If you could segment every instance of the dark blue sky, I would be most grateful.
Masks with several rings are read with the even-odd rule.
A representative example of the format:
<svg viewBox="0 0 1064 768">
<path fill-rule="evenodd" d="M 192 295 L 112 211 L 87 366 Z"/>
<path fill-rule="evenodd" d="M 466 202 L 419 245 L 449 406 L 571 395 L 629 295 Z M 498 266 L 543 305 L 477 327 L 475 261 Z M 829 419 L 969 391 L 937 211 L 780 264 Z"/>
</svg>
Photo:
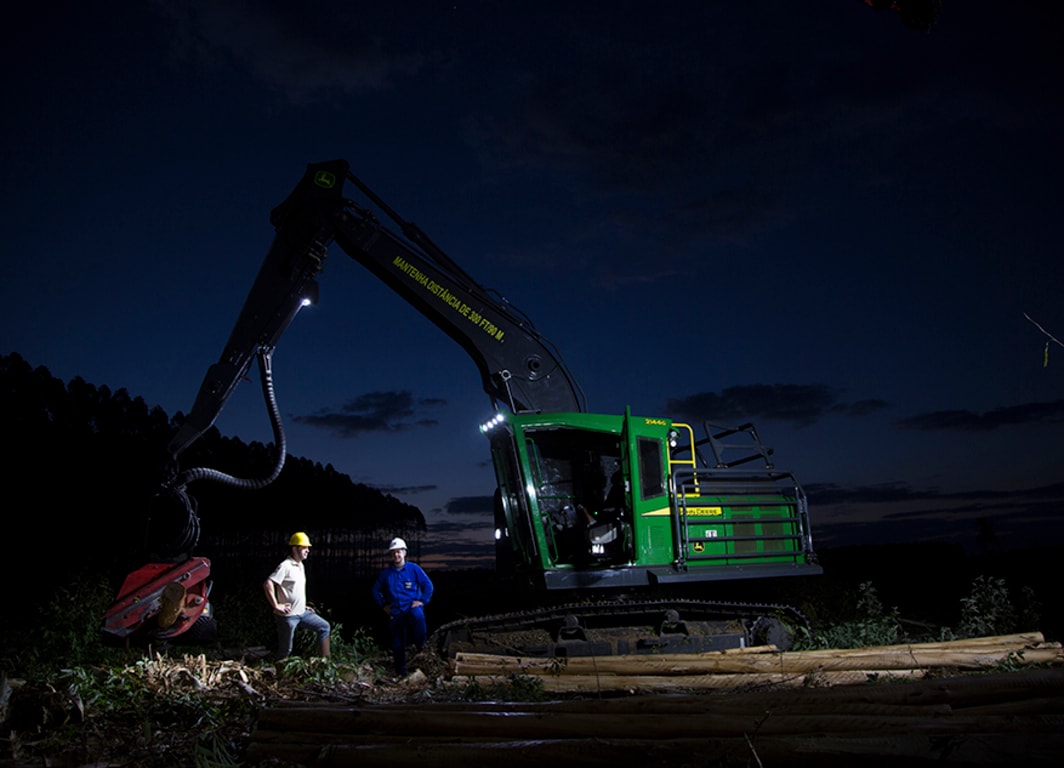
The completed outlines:
<svg viewBox="0 0 1064 768">
<path fill-rule="evenodd" d="M 0 347 L 58 375 L 127 390 L 171 412 L 189 409 L 207 366 L 217 359 L 273 233 L 267 217 L 310 163 L 340 157 L 403 217 L 416 223 L 476 278 L 523 309 L 560 348 L 596 411 L 755 422 L 778 459 L 808 486 L 819 545 L 993 535 L 1003 546 L 1061 541 L 1064 350 L 1054 345 L 1043 367 L 1044 336 L 1023 314 L 1064 335 L 1059 239 L 1064 125 L 1063 9 L 1057 0 L 949 1 L 936 28 L 923 34 L 862 3 L 724 2 L 581 3 L 372 3 L 155 1 L 94 6 L 61 2 L 9 10 L 4 29 L 3 259 L 0 277 Z M 424 555 L 490 550 L 488 450 L 475 426 L 490 413 L 476 370 L 461 349 L 336 248 L 321 279 L 321 303 L 300 315 L 273 357 L 291 453 L 325 463 L 423 508 L 431 524 Z M 257 385 L 247 384 L 231 400 L 216 426 L 245 440 L 271 440 Z"/>
</svg>

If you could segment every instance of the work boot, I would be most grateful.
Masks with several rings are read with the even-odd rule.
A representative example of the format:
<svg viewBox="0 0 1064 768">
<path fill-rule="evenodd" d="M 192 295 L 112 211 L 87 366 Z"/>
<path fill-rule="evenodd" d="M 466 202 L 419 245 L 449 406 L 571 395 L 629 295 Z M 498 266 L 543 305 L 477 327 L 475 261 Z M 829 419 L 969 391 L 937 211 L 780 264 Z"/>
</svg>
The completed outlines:
<svg viewBox="0 0 1064 768">
<path fill-rule="evenodd" d="M 326 636 L 319 644 L 319 655 L 326 658 L 330 656 L 330 638 Z"/>
</svg>

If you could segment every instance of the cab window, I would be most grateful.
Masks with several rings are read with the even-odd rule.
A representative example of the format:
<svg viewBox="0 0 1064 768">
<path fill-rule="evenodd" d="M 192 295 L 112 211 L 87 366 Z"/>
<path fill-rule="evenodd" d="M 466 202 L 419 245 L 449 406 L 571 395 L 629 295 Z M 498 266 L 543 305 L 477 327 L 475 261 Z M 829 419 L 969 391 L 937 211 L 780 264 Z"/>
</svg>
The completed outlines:
<svg viewBox="0 0 1064 768">
<path fill-rule="evenodd" d="M 642 500 L 662 496 L 665 491 L 661 444 L 658 440 L 640 437 L 638 441 L 640 490 L 640 496 Z"/>
</svg>

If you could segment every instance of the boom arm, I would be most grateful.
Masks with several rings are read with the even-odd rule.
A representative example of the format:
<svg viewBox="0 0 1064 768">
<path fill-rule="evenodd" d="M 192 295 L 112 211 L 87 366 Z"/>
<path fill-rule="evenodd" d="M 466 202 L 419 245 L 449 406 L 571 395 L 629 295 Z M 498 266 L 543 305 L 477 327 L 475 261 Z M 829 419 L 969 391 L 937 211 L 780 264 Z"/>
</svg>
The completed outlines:
<svg viewBox="0 0 1064 768">
<path fill-rule="evenodd" d="M 266 360 L 302 305 L 318 299 L 317 273 L 324 267 L 329 244 L 333 241 L 462 346 L 477 365 L 485 392 L 497 406 L 500 402 L 513 411 L 586 412 L 585 397 L 553 344 L 536 330 L 532 323 L 508 302 L 477 283 L 414 225 L 402 220 L 351 172 L 345 160 L 308 165 L 305 175 L 287 199 L 272 211 L 271 221 L 277 231 L 220 359 L 209 368 L 191 411 L 169 445 L 170 454 L 175 458 L 210 428 L 256 356 Z M 382 226 L 373 213 L 343 197 L 344 180 L 350 181 L 378 208 L 402 228 L 402 236 Z"/>
</svg>

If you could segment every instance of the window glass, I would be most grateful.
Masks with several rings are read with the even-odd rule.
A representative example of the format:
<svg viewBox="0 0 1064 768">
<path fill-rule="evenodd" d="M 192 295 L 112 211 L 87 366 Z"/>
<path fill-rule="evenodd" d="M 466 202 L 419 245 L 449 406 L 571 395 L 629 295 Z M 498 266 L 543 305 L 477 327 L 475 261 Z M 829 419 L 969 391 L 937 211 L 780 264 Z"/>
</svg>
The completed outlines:
<svg viewBox="0 0 1064 768">
<path fill-rule="evenodd" d="M 662 465 L 661 445 L 659 441 L 647 438 L 638 438 L 639 464 L 639 471 L 641 490 L 641 499 L 646 499 L 661 496 L 664 492 L 664 479 Z"/>
</svg>

